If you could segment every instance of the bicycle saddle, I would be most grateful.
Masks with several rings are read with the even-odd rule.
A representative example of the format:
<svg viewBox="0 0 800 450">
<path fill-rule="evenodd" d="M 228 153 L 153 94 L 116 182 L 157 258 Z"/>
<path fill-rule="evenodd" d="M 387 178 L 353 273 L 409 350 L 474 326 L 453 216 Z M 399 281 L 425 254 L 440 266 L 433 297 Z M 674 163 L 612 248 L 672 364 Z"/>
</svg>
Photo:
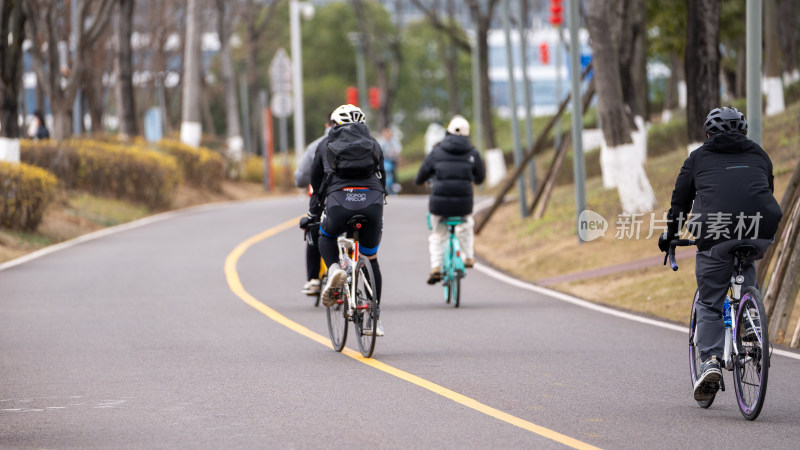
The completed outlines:
<svg viewBox="0 0 800 450">
<path fill-rule="evenodd" d="M 443 221 L 446 225 L 450 226 L 451 225 L 457 225 L 466 222 L 465 218 L 460 216 L 454 216 L 450 217 L 446 217 Z"/>
<path fill-rule="evenodd" d="M 761 250 L 757 247 L 753 245 L 749 244 L 744 244 L 734 247 L 728 252 L 733 255 L 740 260 L 755 259 L 759 259 L 762 255 Z"/>
<path fill-rule="evenodd" d="M 347 226 L 350 228 L 360 228 L 369 223 L 369 221 L 366 216 L 362 215 L 353 215 L 347 222 Z"/>
</svg>

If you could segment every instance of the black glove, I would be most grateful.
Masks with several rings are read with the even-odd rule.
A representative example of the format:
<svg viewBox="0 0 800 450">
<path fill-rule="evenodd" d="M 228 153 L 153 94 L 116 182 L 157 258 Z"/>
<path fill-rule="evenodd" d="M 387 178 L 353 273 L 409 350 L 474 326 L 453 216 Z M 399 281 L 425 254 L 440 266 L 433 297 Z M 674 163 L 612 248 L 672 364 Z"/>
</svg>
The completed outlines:
<svg viewBox="0 0 800 450">
<path fill-rule="evenodd" d="M 669 249 L 671 239 L 672 240 L 670 236 L 672 236 L 668 231 L 664 231 L 659 237 L 658 241 L 658 245 L 659 249 L 663 252 L 667 252 Z"/>
<path fill-rule="evenodd" d="M 301 218 L 299 222 L 299 228 L 303 229 L 304 230 L 311 224 L 317 223 L 319 219 L 317 216 L 314 216 L 310 214 L 306 216 Z"/>
</svg>

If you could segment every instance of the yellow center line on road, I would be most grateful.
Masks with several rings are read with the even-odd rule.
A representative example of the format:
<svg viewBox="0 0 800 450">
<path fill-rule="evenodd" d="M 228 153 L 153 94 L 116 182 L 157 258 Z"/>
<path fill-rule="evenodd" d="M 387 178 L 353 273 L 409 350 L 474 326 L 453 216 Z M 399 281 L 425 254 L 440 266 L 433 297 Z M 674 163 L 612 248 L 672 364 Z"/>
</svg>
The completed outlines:
<svg viewBox="0 0 800 450">
<path fill-rule="evenodd" d="M 417 376 L 371 358 L 364 358 L 361 354 L 345 347 L 342 353 L 357 361 L 418 386 L 477 411 L 512 425 L 576 449 L 598 449 L 591 445 L 491 407 L 471 398 L 424 379 Z M 242 255 L 253 245 L 297 225 L 298 218 L 293 218 L 254 236 L 240 243 L 227 257 L 225 263 L 225 273 L 230 289 L 242 300 L 249 305 L 274 321 L 312 340 L 332 349 L 329 338 L 316 333 L 302 325 L 289 319 L 258 300 L 246 291 L 240 280 L 237 270 L 237 264 Z"/>
</svg>

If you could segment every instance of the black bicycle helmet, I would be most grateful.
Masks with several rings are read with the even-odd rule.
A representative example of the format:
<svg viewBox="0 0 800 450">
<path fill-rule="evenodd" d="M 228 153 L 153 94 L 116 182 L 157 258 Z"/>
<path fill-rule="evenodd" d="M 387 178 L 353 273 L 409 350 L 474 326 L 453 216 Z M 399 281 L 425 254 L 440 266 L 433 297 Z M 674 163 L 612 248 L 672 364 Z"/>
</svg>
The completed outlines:
<svg viewBox="0 0 800 450">
<path fill-rule="evenodd" d="M 705 131 L 711 135 L 726 131 L 736 131 L 746 135 L 748 127 L 744 114 L 732 106 L 713 109 L 708 115 L 704 124 Z"/>
</svg>

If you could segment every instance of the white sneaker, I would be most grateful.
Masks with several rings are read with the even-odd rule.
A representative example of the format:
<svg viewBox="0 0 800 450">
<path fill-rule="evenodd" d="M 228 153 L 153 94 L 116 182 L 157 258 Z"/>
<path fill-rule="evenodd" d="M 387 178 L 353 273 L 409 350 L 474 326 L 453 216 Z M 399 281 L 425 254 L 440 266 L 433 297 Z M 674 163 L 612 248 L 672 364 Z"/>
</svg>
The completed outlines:
<svg viewBox="0 0 800 450">
<path fill-rule="evenodd" d="M 321 284 L 319 279 L 312 279 L 305 283 L 301 292 L 306 295 L 310 296 L 314 296 L 320 293 L 321 288 Z"/>
<path fill-rule="evenodd" d="M 377 337 L 381 337 L 384 336 L 384 330 L 380 319 L 378 319 L 376 329 L 376 335 Z"/>
<path fill-rule="evenodd" d="M 376 336 L 379 337 L 384 336 L 384 332 L 381 321 L 382 320 L 378 319 L 376 329 Z M 364 330 L 364 335 L 369 336 L 373 335 L 372 334 L 372 329 L 371 327 Z"/>
<path fill-rule="evenodd" d="M 322 293 L 321 299 L 324 306 L 329 307 L 335 304 L 336 302 L 332 295 L 334 290 L 342 287 L 346 279 L 347 275 L 345 271 L 340 267 L 338 263 L 333 263 L 328 270 L 328 277 L 327 282 Z"/>
</svg>

